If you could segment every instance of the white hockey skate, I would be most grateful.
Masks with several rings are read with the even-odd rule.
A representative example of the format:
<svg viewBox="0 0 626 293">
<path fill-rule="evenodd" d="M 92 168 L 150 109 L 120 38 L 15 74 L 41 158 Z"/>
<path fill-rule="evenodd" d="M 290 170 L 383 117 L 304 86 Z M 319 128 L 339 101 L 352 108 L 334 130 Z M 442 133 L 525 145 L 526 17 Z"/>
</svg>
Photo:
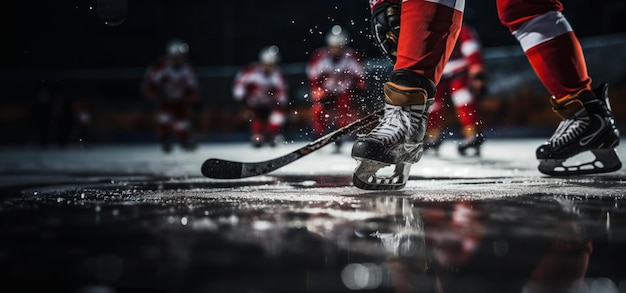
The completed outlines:
<svg viewBox="0 0 626 293">
<path fill-rule="evenodd" d="M 584 90 L 559 104 L 552 98 L 553 110 L 564 119 L 549 140 L 537 149 L 536 156 L 540 162 L 538 170 L 546 175 L 561 176 L 579 175 L 612 172 L 620 169 L 622 165 L 615 148 L 619 143 L 619 132 L 615 125 L 608 98 L 608 84 L 604 83 L 594 91 Z M 574 156 L 590 151 L 594 158 L 585 162 L 570 162 Z"/>
<path fill-rule="evenodd" d="M 433 101 L 434 91 L 434 85 L 429 79 L 410 71 L 403 70 L 392 72 L 391 81 L 385 84 L 384 90 L 386 103 L 384 114 L 379 123 L 369 134 L 359 136 L 352 149 L 352 157 L 358 161 L 353 176 L 353 183 L 357 188 L 372 190 L 394 190 L 403 188 L 406 184 L 409 177 L 411 165 L 419 161 L 422 155 L 426 124 L 427 124 L 428 110 Z M 394 164 L 392 174 L 382 174 L 381 170 Z"/>
</svg>

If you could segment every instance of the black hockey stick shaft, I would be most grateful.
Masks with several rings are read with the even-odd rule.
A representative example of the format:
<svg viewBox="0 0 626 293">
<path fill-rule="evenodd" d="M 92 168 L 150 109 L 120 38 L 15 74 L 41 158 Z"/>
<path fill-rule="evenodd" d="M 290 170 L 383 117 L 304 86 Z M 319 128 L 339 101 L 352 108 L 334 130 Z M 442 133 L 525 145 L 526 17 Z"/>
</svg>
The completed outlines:
<svg viewBox="0 0 626 293">
<path fill-rule="evenodd" d="M 234 179 L 250 177 L 266 174 L 293 162 L 327 145 L 336 141 L 343 136 L 363 128 L 377 121 L 384 111 L 380 110 L 355 121 L 326 135 L 325 135 L 310 143 L 285 155 L 269 160 L 258 162 L 242 162 L 226 160 L 215 158 L 208 159 L 202 164 L 201 171 L 204 176 L 209 178 L 224 179 Z"/>
</svg>

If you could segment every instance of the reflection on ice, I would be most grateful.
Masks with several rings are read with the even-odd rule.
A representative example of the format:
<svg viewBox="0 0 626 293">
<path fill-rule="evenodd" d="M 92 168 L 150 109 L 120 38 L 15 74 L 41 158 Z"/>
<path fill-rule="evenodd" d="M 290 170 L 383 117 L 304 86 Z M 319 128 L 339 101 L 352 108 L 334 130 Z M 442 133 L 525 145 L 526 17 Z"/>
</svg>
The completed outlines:
<svg viewBox="0 0 626 293">
<path fill-rule="evenodd" d="M 381 269 L 377 264 L 371 263 L 351 263 L 344 267 L 341 273 L 341 278 L 344 284 L 347 288 L 352 290 L 375 289 L 381 285 L 383 278 L 383 273 Z"/>
<path fill-rule="evenodd" d="M 589 177 L 553 178 L 536 175 L 536 163 L 523 156 L 511 160 L 507 154 L 528 146 L 505 143 L 507 151 L 487 152 L 498 141 L 491 141 L 484 150 L 487 157 L 467 159 L 446 156 L 445 148 L 438 158 L 426 157 L 412 171 L 406 189 L 393 192 L 363 191 L 351 186 L 351 171 L 355 163 L 347 156 L 337 156 L 323 150 L 271 174 L 239 180 L 213 180 L 193 175 L 200 157 L 208 156 L 209 150 L 201 148 L 194 154 L 179 154 L 154 162 L 154 152 L 139 148 L 129 150 L 138 156 L 123 162 L 117 153 L 111 161 L 105 158 L 123 149 L 93 150 L 91 154 L 76 154 L 76 159 L 60 167 L 55 160 L 32 154 L 39 162 L 30 161 L 16 167 L 23 172 L 5 176 L 0 184 L 4 200 L 0 206 L 3 239 L 12 239 L 0 243 L 0 274 L 17 284 L 53 283 L 68 292 L 121 291 L 128 288 L 193 292 L 365 292 L 555 292 L 578 288 L 583 292 L 624 292 L 625 258 L 621 250 L 626 242 L 626 217 L 623 192 L 626 182 L 623 173 Z M 225 157 L 243 151 L 236 147 L 217 148 L 215 156 Z M 44 174 L 28 174 L 32 168 L 45 168 Z M 243 152 L 253 162 L 255 153 Z M 256 153 L 268 157 L 272 153 Z"/>
</svg>

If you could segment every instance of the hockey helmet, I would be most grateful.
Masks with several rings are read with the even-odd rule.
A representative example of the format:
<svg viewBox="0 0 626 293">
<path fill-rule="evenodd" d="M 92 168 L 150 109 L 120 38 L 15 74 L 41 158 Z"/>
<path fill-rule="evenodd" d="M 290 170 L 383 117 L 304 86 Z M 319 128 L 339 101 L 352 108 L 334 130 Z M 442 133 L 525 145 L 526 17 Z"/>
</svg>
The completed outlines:
<svg viewBox="0 0 626 293">
<path fill-rule="evenodd" d="M 187 43 L 180 39 L 176 38 L 174 38 L 167 44 L 167 48 L 166 48 L 168 55 L 172 56 L 181 55 L 185 55 L 187 54 L 189 50 L 189 46 Z"/>
<path fill-rule="evenodd" d="M 263 63 L 269 63 L 273 64 L 278 63 L 280 59 L 279 49 L 276 45 L 272 45 L 262 49 L 259 54 L 259 60 Z"/>
<path fill-rule="evenodd" d="M 348 33 L 342 27 L 338 25 L 334 25 L 328 33 L 327 32 L 326 38 L 326 42 L 328 46 L 343 46 L 347 44 L 349 39 Z"/>
</svg>

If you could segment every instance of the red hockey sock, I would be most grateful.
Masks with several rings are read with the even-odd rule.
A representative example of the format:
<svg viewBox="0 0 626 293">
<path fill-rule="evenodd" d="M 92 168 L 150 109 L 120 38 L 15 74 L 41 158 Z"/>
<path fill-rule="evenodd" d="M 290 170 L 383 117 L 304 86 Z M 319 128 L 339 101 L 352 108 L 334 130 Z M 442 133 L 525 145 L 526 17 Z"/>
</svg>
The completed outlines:
<svg viewBox="0 0 626 293">
<path fill-rule="evenodd" d="M 321 104 L 317 103 L 313 105 L 313 133 L 317 136 L 321 136 L 326 132 L 328 127 L 327 124 L 327 119 L 325 116 L 326 114 L 324 108 Z"/>
<path fill-rule="evenodd" d="M 527 50 L 526 53 L 528 59 L 538 76 L 550 93 L 558 99 L 565 97 L 582 89 L 590 89 L 591 85 L 591 79 L 588 74 L 583 52 L 579 42 L 577 38 L 573 32 L 569 32 L 535 46 Z"/>
</svg>

